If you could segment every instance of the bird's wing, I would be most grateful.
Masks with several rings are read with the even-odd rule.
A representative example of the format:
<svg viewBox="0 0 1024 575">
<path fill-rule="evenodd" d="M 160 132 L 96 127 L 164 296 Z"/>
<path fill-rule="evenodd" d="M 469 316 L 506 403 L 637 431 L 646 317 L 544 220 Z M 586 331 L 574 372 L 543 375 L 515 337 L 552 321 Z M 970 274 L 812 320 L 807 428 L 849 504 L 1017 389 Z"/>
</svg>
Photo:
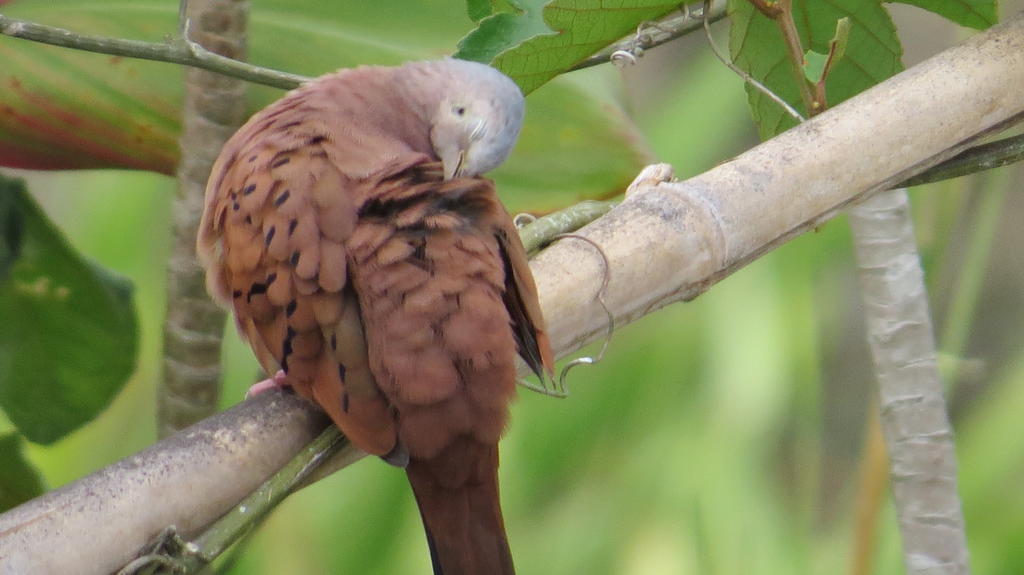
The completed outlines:
<svg viewBox="0 0 1024 575">
<path fill-rule="evenodd" d="M 239 328 L 268 374 L 283 368 L 296 391 L 319 404 L 356 446 L 372 454 L 384 455 L 396 448 L 396 423 L 392 407 L 378 388 L 369 367 L 360 309 L 349 280 L 345 241 L 353 234 L 358 218 L 357 186 L 332 162 L 328 150 L 338 146 L 326 135 L 313 134 L 308 126 L 269 113 L 259 124 L 251 122 L 227 145 L 215 167 L 207 190 L 207 203 L 197 246 L 207 269 L 209 291 L 220 300 L 231 302 Z"/>
<path fill-rule="evenodd" d="M 499 204 L 503 216 L 495 219 L 497 226 L 495 231 L 505 268 L 505 289 L 503 298 L 513 324 L 513 330 L 519 354 L 533 371 L 542 381 L 553 376 L 554 359 L 541 310 L 537 291 L 529 265 L 526 252 L 511 218 Z"/>
</svg>

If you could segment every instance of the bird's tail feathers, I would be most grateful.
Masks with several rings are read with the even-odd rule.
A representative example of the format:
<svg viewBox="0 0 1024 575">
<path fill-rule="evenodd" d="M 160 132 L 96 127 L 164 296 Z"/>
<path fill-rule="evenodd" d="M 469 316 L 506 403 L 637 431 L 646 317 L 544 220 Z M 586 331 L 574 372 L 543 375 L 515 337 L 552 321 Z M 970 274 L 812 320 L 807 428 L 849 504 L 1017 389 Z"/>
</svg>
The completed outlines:
<svg viewBox="0 0 1024 575">
<path fill-rule="evenodd" d="M 497 445 L 485 445 L 465 437 L 455 442 L 434 458 L 426 461 L 413 459 L 406 469 L 423 519 L 435 575 L 514 575 L 513 563 L 505 532 L 499 501 L 497 474 L 498 454 Z"/>
</svg>

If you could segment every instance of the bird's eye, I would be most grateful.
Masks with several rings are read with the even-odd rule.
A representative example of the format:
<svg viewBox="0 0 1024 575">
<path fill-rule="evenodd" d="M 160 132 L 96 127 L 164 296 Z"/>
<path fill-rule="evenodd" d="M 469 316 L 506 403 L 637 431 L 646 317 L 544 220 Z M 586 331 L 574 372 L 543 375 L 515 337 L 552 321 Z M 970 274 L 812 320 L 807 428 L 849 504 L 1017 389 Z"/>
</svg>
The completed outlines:
<svg viewBox="0 0 1024 575">
<path fill-rule="evenodd" d="M 462 106 L 458 106 L 453 108 L 453 110 L 454 114 L 460 117 L 464 116 L 466 111 L 466 108 Z"/>
</svg>

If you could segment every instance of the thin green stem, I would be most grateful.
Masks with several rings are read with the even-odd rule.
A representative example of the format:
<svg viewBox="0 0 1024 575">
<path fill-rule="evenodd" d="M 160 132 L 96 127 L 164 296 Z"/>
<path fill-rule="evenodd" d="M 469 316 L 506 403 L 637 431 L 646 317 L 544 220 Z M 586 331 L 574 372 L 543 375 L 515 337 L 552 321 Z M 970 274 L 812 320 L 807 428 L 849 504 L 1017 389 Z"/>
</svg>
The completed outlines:
<svg viewBox="0 0 1024 575">
<path fill-rule="evenodd" d="M 171 527 L 162 534 L 153 553 L 136 559 L 120 572 L 126 575 L 139 573 L 180 574 L 196 573 L 203 569 L 255 526 L 288 495 L 294 490 L 322 464 L 348 445 L 348 441 L 334 425 L 329 425 L 324 431 L 281 469 L 193 541 L 183 541 Z"/>
<path fill-rule="evenodd" d="M 824 111 L 825 107 L 824 102 L 818 102 L 815 97 L 815 93 L 807 81 L 803 72 L 804 50 L 793 17 L 791 0 L 779 0 L 775 3 L 779 8 L 776 15 L 773 19 L 779 28 L 786 47 L 795 81 L 799 88 L 801 96 L 809 115 L 813 116 Z"/>
<path fill-rule="evenodd" d="M 616 202 L 585 201 L 537 219 L 521 228 L 519 233 L 527 252 L 532 252 L 549 243 L 559 235 L 575 231 L 605 214 L 615 206 Z"/>
<path fill-rule="evenodd" d="M 205 563 L 209 562 L 218 556 L 246 532 L 250 526 L 259 521 L 281 501 L 315 469 L 349 442 L 334 425 L 329 425 L 316 439 L 307 446 L 283 468 L 192 542 L 196 547 L 195 555 Z"/>
<path fill-rule="evenodd" d="M 951 158 L 901 183 L 896 187 L 910 187 L 955 178 L 1004 166 L 1024 159 L 1024 134 L 1022 134 L 970 148 Z"/>
</svg>

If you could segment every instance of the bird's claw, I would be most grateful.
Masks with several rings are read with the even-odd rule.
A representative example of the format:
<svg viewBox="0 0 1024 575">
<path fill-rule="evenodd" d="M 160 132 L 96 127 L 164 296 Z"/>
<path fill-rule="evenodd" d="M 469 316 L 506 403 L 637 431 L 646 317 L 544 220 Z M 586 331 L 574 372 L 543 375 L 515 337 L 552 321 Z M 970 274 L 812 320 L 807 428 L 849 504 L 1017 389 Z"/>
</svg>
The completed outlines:
<svg viewBox="0 0 1024 575">
<path fill-rule="evenodd" d="M 290 384 L 287 379 L 287 376 L 283 370 L 279 370 L 273 377 L 259 382 L 249 387 L 245 395 L 245 399 L 251 398 L 271 390 L 289 388 Z"/>
<path fill-rule="evenodd" d="M 660 163 L 645 166 L 625 191 L 625 196 L 629 197 L 641 191 L 653 190 L 657 185 L 676 181 L 673 167 L 669 164 Z"/>
</svg>

